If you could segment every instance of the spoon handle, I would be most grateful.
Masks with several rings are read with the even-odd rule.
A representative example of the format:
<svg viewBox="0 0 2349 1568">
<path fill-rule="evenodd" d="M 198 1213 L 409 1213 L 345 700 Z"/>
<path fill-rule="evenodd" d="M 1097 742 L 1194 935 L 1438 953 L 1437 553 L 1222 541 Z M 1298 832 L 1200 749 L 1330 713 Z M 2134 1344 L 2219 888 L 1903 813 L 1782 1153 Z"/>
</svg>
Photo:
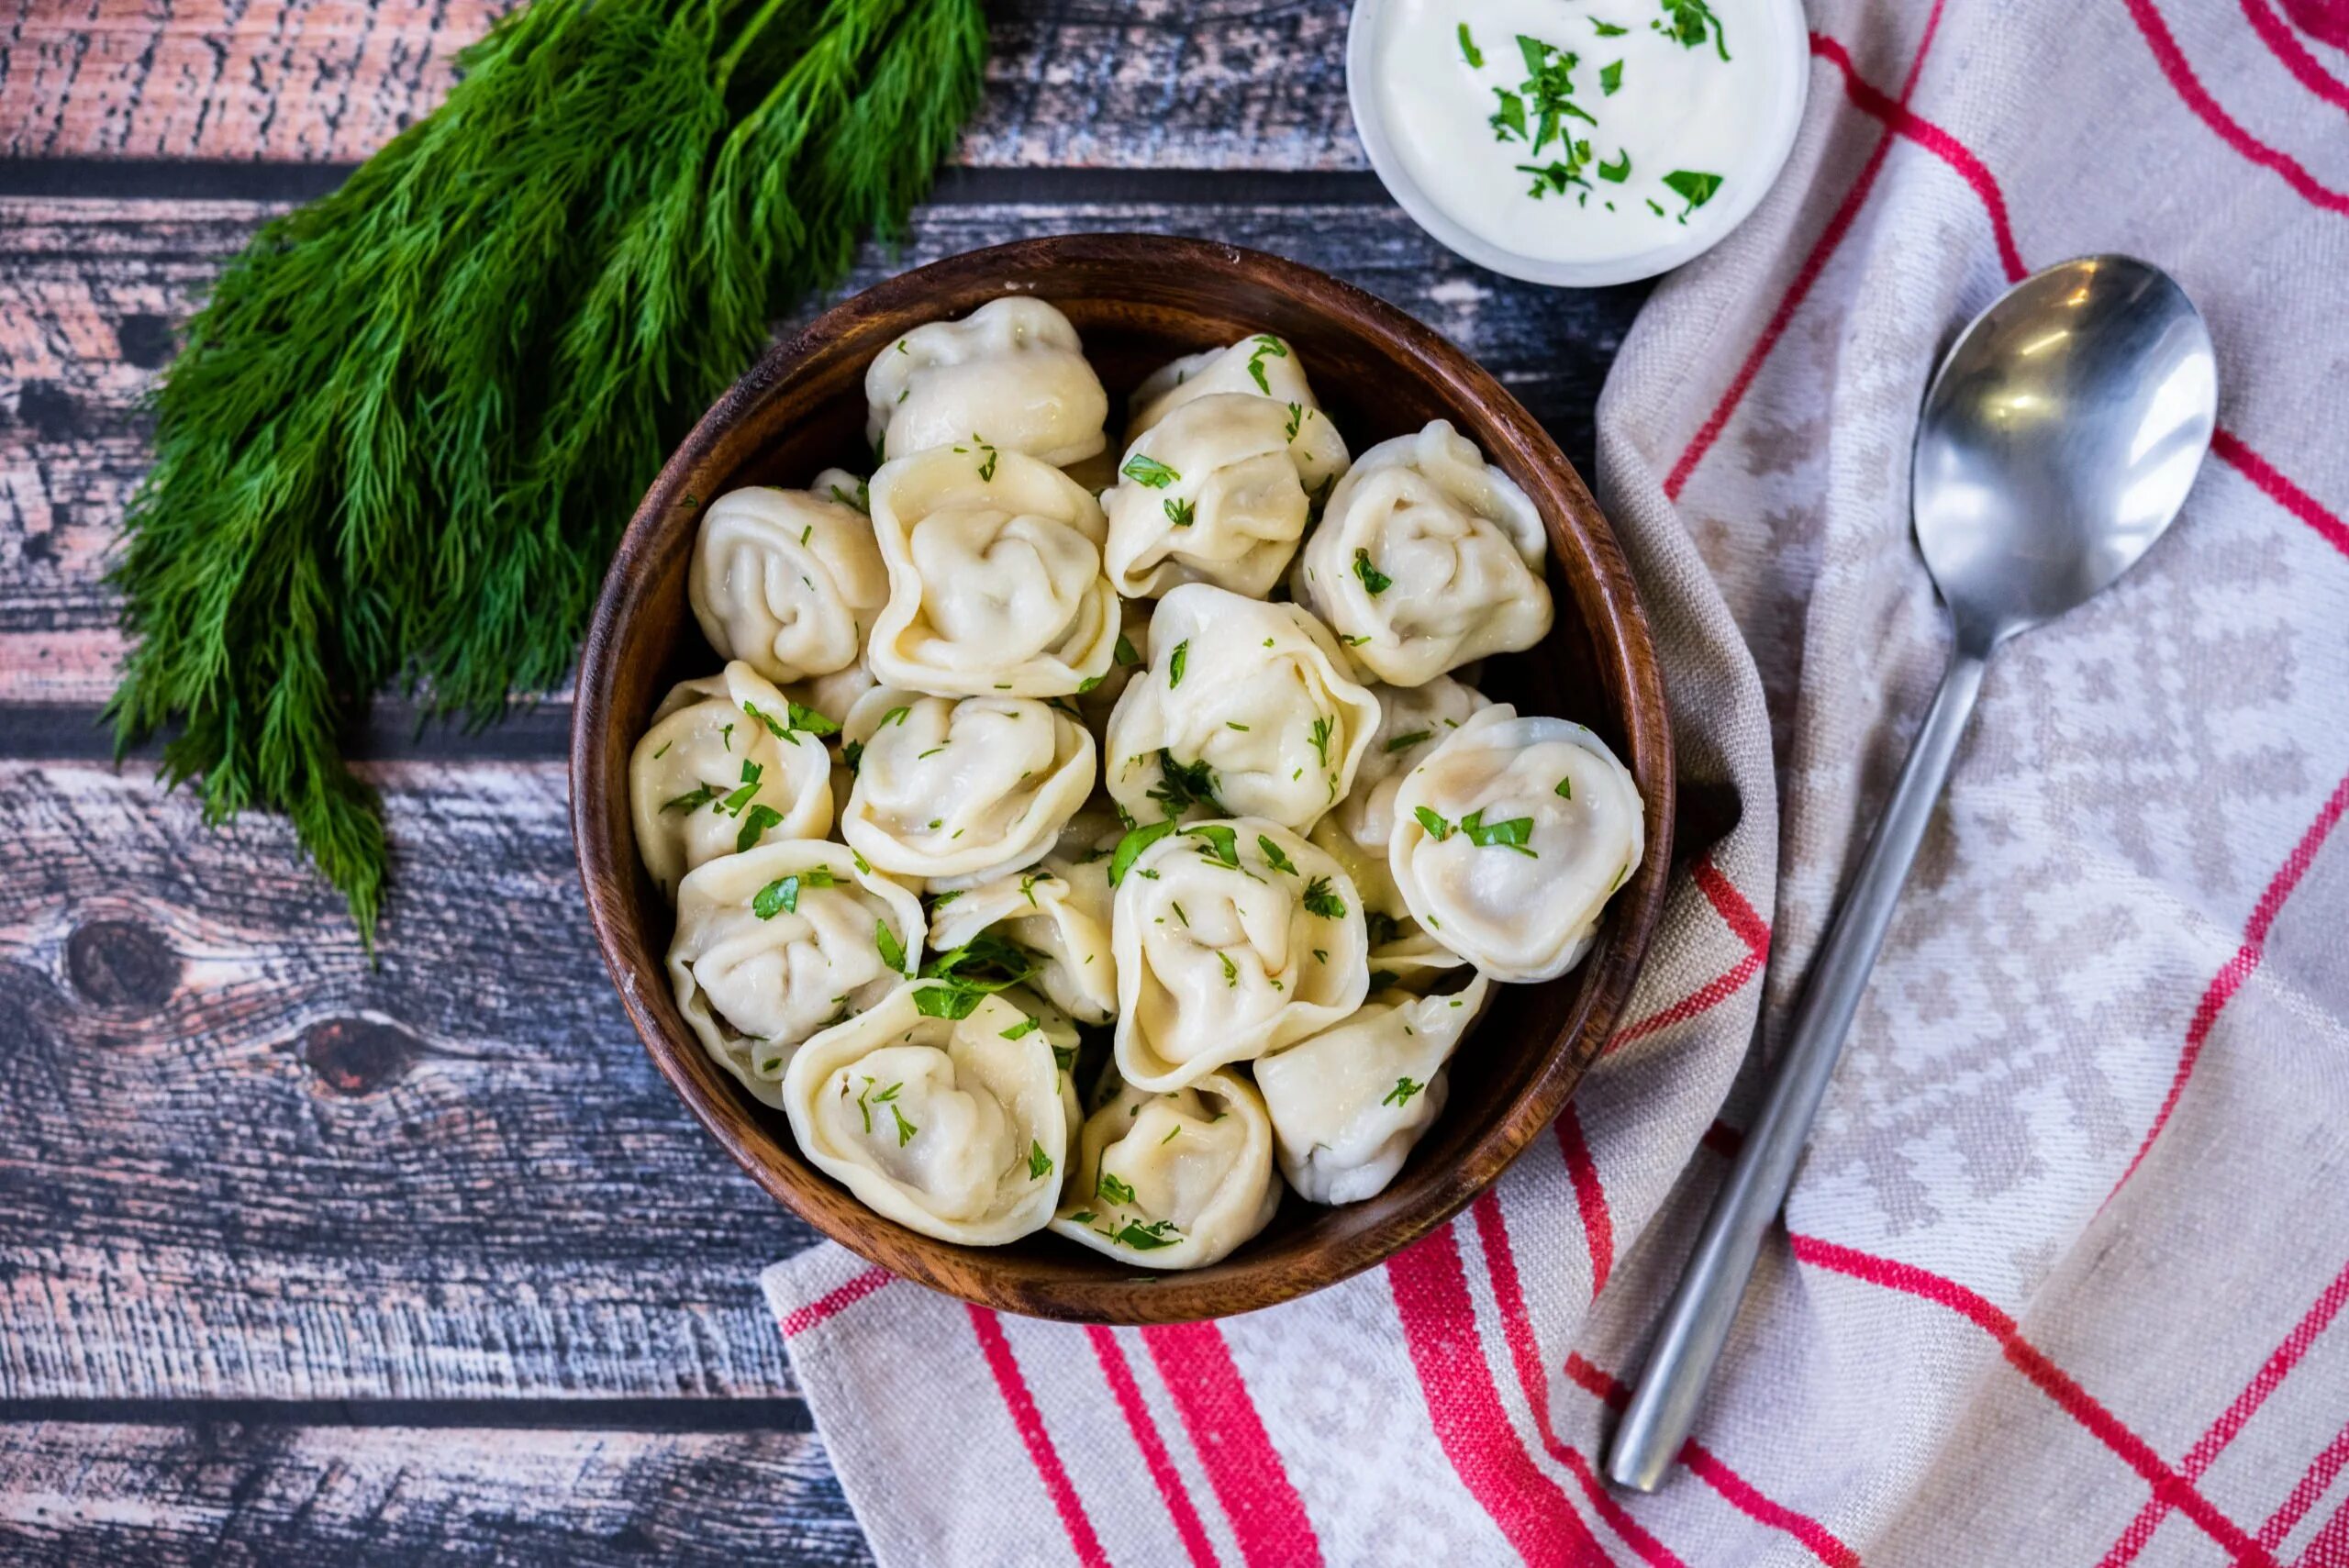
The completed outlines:
<svg viewBox="0 0 2349 1568">
<path fill-rule="evenodd" d="M 1782 1205 L 1821 1098 L 1979 692 L 1986 668 L 1984 653 L 1961 648 L 1950 665 L 1818 957 L 1761 1109 L 1704 1224 L 1612 1445 L 1608 1473 L 1616 1483 L 1648 1492 L 1658 1486 L 1692 1426 L 1702 1395 L 1737 1314 L 1765 1229 Z"/>
</svg>

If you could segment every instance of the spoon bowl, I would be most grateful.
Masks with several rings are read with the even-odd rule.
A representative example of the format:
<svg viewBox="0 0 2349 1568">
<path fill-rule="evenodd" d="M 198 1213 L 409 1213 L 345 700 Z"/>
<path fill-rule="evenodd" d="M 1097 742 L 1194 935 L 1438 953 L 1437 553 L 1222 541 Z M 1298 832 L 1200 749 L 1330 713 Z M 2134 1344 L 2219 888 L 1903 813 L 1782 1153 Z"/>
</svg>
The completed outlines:
<svg viewBox="0 0 2349 1568">
<path fill-rule="evenodd" d="M 2060 615 L 2116 580 L 2164 533 L 2182 505 L 2215 428 L 2216 360 L 2204 321 L 2184 292 L 2161 270 L 2125 256 L 2099 255 L 2064 262 L 2023 281 L 1975 319 L 1954 341 L 1927 390 L 1912 464 L 1911 502 L 1919 546 L 1954 620 L 1961 647 L 1979 651 Z"/>
</svg>

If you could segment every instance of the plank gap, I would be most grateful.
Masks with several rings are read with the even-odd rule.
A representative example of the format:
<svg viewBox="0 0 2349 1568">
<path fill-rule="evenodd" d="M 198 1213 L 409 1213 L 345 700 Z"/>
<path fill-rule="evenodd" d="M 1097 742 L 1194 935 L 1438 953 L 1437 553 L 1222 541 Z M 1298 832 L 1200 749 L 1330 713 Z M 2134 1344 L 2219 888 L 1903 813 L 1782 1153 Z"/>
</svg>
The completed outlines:
<svg viewBox="0 0 2349 1568">
<path fill-rule="evenodd" d="M 815 1429 L 806 1401 L 796 1397 L 610 1397 L 493 1399 L 340 1399 L 319 1400 L 38 1397 L 0 1400 L 0 1428 L 42 1424 L 193 1428 L 232 1426 L 246 1428 L 543 1430 L 678 1434 L 807 1433 Z"/>
</svg>

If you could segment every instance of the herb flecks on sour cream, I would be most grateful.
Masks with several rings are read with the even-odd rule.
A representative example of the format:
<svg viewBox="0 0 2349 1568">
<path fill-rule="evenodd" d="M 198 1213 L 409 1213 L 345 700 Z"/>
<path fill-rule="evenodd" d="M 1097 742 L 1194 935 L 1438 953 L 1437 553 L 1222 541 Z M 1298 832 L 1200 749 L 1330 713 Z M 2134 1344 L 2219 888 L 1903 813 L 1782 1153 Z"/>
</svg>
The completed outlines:
<svg viewBox="0 0 2349 1568">
<path fill-rule="evenodd" d="M 1597 261 L 1670 246 L 1715 197 L 1742 191 L 1753 172 L 1754 149 L 1790 90 L 1779 78 L 1767 17 L 1744 0 L 1394 0 L 1375 58 L 1382 123 L 1425 196 L 1462 226 L 1520 256 L 1553 261 Z"/>
</svg>

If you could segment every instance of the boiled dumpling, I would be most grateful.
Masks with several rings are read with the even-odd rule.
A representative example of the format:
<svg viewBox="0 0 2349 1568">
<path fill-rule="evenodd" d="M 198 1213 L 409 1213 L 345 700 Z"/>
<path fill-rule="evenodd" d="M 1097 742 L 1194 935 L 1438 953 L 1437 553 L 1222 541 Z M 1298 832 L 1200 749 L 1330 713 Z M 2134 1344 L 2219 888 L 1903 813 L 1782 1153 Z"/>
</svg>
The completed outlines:
<svg viewBox="0 0 2349 1568">
<path fill-rule="evenodd" d="M 1451 995 L 1417 995 L 1396 990 L 1375 996 L 1341 1023 L 1255 1062 L 1255 1078 L 1275 1130 L 1280 1166 L 1290 1185 L 1309 1201 L 1327 1205 L 1360 1201 L 1384 1191 L 1446 1100 L 1448 1060 L 1486 1004 L 1490 984 L 1472 971 L 1465 989 Z"/>
<path fill-rule="evenodd" d="M 1129 446 L 1184 405 L 1203 397 L 1226 394 L 1254 395 L 1282 405 L 1294 403 L 1309 411 L 1320 408 L 1295 350 L 1286 340 L 1273 334 L 1257 334 L 1224 348 L 1209 350 L 1170 361 L 1145 380 L 1130 399 L 1132 415 L 1125 436 Z"/>
<path fill-rule="evenodd" d="M 912 329 L 876 357 L 866 373 L 867 437 L 881 458 L 896 457 L 974 439 L 1060 466 L 1086 458 L 1106 447 L 1107 394 L 1083 352 L 1076 330 L 1059 310 L 1040 299 L 1010 295 L 989 302 L 961 320 L 930 323 Z"/>
<path fill-rule="evenodd" d="M 1331 815 L 1358 846 L 1384 861 L 1392 836 L 1394 797 L 1407 773 L 1474 713 L 1491 705 L 1488 698 L 1453 677 L 1440 675 L 1417 687 L 1373 686 L 1382 714 L 1352 785 Z"/>
<path fill-rule="evenodd" d="M 1003 998 L 960 990 L 945 981 L 924 980 L 898 986 L 868 1010 L 810 1039 L 793 1058 L 784 1085 L 784 1106 L 802 1153 L 874 1211 L 933 1239 L 970 1245 L 1002 1245 L 1049 1224 L 1062 1186 L 1074 1095 L 1037 1019 Z"/>
<path fill-rule="evenodd" d="M 1101 565 L 1107 522 L 1094 497 L 1054 468 L 1014 451 L 965 443 L 892 461 L 871 482 L 873 522 L 890 581 L 889 597 L 876 618 L 867 655 L 874 672 L 888 685 L 944 695 L 1069 696 L 1110 670 L 1120 626 L 1117 595 Z"/>
<path fill-rule="evenodd" d="M 868 517 L 855 503 L 861 482 L 837 469 L 821 473 L 808 491 L 751 487 L 729 492 L 710 504 L 700 523 L 687 576 L 689 604 L 707 639 L 722 658 L 743 660 L 766 679 L 779 684 L 832 673 L 854 666 L 863 655 L 865 634 L 887 597 L 888 581 Z"/>
<path fill-rule="evenodd" d="M 774 841 L 711 862 L 685 877 L 667 964 L 679 1009 L 712 1057 L 769 1105 L 780 1105 L 779 1081 L 794 1051 L 808 1037 L 873 1004 L 918 968 L 924 937 L 922 908 L 915 895 L 869 869 L 841 844 L 797 840 Z"/>
<path fill-rule="evenodd" d="M 1285 404 L 1253 395 L 1218 394 L 1185 402 L 1132 444 L 1119 471 L 1123 481 L 1101 497 L 1108 518 L 1108 569 L 1121 595 L 1153 597 L 1184 582 L 1208 582 L 1256 599 L 1275 586 L 1304 534 L 1312 503 L 1347 468 L 1346 446 L 1327 417 L 1300 403 Z"/>
<path fill-rule="evenodd" d="M 1590 947 L 1606 901 L 1640 863 L 1644 847 L 1643 806 L 1633 779 L 1605 743 L 1583 726 L 1547 717 L 1519 717 L 1508 705 L 1496 705 L 1475 713 L 1409 773 L 1397 794 L 1389 867 L 1412 915 L 1440 941 L 1495 980 L 1538 983 L 1566 972 Z"/>
<path fill-rule="evenodd" d="M 830 830 L 833 816 L 829 755 L 822 739 L 831 728 L 824 717 L 796 706 L 743 662 L 735 661 L 718 675 L 683 683 L 671 690 L 632 752 L 629 775 L 632 822 L 640 858 L 664 893 L 674 897 L 681 876 L 713 858 L 748 849 L 767 839 L 818 839 Z"/>
<path fill-rule="evenodd" d="M 1328 631 L 1297 606 L 1252 601 L 1208 584 L 1176 587 L 1162 600 L 1151 624 L 1151 666 L 1133 680 L 1117 704 L 1106 733 L 1105 777 L 1109 794 L 1138 821 L 1178 817 L 1194 806 L 1210 816 L 1258 816 L 1303 831 L 1328 811 L 1348 790 L 1380 718 L 1375 696 L 1354 681 Z"/>
<path fill-rule="evenodd" d="M 1436 419 L 1418 433 L 1381 443 L 1365 451 L 1337 486 L 1291 577 L 1294 595 L 1341 636 L 1355 660 L 1386 684 L 1410 687 L 1486 655 L 1531 648 L 1547 634 L 1553 620 L 1552 600 L 1542 576 L 1545 549 L 1542 521 L 1531 500 L 1445 421 Z"/>
<path fill-rule="evenodd" d="M 1365 925 L 1355 886 L 1332 858 L 1277 824 L 1259 817 L 1143 830 L 1137 855 L 1121 846 L 1112 929 L 1120 1003 L 1113 1049 L 1125 1081 L 1152 1091 L 1177 1088 L 1227 1063 L 1254 1059 L 1337 1022 L 1361 1004 L 1368 988 Z"/>
<path fill-rule="evenodd" d="M 859 700 L 842 733 L 857 751 L 855 781 L 841 816 L 842 837 L 884 873 L 911 878 L 980 881 L 1034 863 L 1042 857 L 1091 792 L 1097 774 L 1095 744 L 1089 732 L 1065 711 L 1032 699 L 1002 696 L 944 698 L 878 687 Z"/>
<path fill-rule="evenodd" d="M 942 951 L 961 947 L 986 930 L 995 930 L 1031 956 L 1037 966 L 1031 984 L 1058 1008 L 1086 1024 L 1107 1023 L 1117 1012 L 1116 964 L 1110 939 L 1112 895 L 1108 879 L 1110 860 L 1123 830 L 1116 821 L 1087 814 L 1072 820 L 1052 851 L 1032 868 L 1011 872 L 969 890 L 943 892 L 931 901 L 932 945 Z"/>
<path fill-rule="evenodd" d="M 1215 1072 L 1174 1093 L 1153 1093 L 1117 1082 L 1114 1071 L 1105 1073 L 1103 1100 L 1083 1123 L 1068 1181 L 1051 1229 L 1094 1250 L 1153 1271 L 1202 1267 L 1219 1261 L 1262 1230 L 1278 1207 L 1281 1187 L 1273 1169 L 1273 1133 L 1264 1101 L 1242 1076 Z"/>
</svg>

